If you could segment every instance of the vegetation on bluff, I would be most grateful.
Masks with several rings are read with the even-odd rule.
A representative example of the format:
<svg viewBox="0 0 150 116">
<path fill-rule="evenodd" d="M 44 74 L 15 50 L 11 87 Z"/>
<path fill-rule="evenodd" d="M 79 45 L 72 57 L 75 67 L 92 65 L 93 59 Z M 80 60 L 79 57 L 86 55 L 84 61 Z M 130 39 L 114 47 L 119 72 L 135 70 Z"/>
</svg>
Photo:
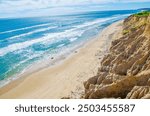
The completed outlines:
<svg viewBox="0 0 150 116">
<path fill-rule="evenodd" d="M 141 17 L 146 17 L 150 15 L 150 11 L 145 11 L 135 14 L 134 15 L 134 16 Z"/>
<path fill-rule="evenodd" d="M 91 78 L 84 82 L 85 92 L 85 93 L 83 97 L 87 99 L 110 98 L 116 98 L 137 99 L 150 99 L 150 11 L 143 11 L 145 12 L 138 13 L 131 16 L 130 16 L 124 20 L 122 28 L 123 29 L 122 33 L 122 37 L 113 41 L 108 54 L 102 59 L 101 63 L 96 76 L 92 77 Z"/>
</svg>

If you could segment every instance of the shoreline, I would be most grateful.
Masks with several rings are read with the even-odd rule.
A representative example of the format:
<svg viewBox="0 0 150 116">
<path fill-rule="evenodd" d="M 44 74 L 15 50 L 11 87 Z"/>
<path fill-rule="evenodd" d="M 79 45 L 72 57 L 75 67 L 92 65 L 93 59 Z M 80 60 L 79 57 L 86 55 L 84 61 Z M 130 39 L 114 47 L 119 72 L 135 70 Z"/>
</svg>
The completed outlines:
<svg viewBox="0 0 150 116">
<path fill-rule="evenodd" d="M 83 82 L 89 78 L 95 75 L 96 75 L 99 65 L 100 67 L 100 62 L 103 56 L 107 53 L 109 48 L 112 41 L 113 40 L 117 38 L 121 35 L 121 27 L 122 21 L 118 21 L 107 27 L 102 31 L 98 37 L 91 40 L 86 43 L 83 47 L 78 49 L 77 53 L 73 53 L 60 63 L 56 64 L 55 66 L 43 68 L 36 72 L 34 72 L 26 76 L 20 78 L 11 82 L 7 85 L 1 88 L 0 89 L 0 98 L 7 98 L 5 99 L 12 98 L 38 98 L 36 99 L 43 98 L 51 98 L 53 99 L 66 97 L 75 98 L 80 98 L 80 97 L 83 92 Z"/>
<path fill-rule="evenodd" d="M 92 38 L 88 40 L 88 42 L 87 41 L 85 42 L 80 43 L 78 46 L 75 46 L 70 50 L 62 54 L 57 55 L 50 57 L 42 60 L 36 63 L 34 63 L 30 66 L 29 66 L 24 70 L 18 73 L 17 73 L 14 75 L 5 79 L 0 82 L 1 86 L 0 84 L 0 88 L 2 88 L 6 86 L 14 81 L 18 80 L 18 79 L 27 77 L 32 74 L 40 71 L 47 68 L 52 68 L 63 63 L 64 60 L 66 60 L 75 54 L 82 48 L 85 46 L 86 46 L 87 43 L 91 43 L 89 42 L 92 41 L 96 38 L 92 39 Z"/>
</svg>

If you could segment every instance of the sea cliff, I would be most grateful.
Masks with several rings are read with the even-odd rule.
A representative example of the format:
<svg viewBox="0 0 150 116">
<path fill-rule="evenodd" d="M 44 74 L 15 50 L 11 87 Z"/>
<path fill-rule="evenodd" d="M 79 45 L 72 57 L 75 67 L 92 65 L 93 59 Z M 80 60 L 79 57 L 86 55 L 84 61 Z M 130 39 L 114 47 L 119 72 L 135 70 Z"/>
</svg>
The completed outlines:
<svg viewBox="0 0 150 116">
<path fill-rule="evenodd" d="M 99 67 L 97 74 L 93 77 L 84 82 L 85 92 L 86 93 L 82 96 L 87 99 L 112 98 L 122 98 L 133 99 L 150 98 L 150 12 L 144 12 L 136 14 L 135 14 L 125 19 L 123 23 L 122 37 L 113 41 L 107 55 L 105 55 L 100 64 Z"/>
</svg>

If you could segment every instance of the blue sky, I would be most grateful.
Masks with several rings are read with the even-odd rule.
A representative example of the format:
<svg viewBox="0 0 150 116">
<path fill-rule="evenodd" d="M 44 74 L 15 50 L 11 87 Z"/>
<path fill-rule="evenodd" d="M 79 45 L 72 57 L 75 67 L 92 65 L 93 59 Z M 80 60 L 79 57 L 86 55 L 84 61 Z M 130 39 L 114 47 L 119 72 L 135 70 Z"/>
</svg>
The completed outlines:
<svg viewBox="0 0 150 116">
<path fill-rule="evenodd" d="M 139 8 L 150 7 L 150 0 L 0 0 L 0 17 L 22 17 L 45 16 L 58 15 L 75 13 L 80 12 L 90 11 L 105 10 L 114 10 L 135 9 Z"/>
</svg>

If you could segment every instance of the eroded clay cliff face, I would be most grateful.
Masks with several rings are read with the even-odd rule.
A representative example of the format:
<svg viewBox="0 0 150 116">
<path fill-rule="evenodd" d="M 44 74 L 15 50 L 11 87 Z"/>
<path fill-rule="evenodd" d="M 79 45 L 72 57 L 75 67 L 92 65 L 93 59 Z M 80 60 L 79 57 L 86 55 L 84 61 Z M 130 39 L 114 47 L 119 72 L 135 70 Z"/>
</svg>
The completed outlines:
<svg viewBox="0 0 150 116">
<path fill-rule="evenodd" d="M 113 41 L 109 52 L 103 59 L 100 66 L 99 70 L 96 76 L 91 78 L 84 83 L 85 91 L 84 99 L 85 98 L 92 98 L 90 99 L 97 98 L 126 98 L 130 99 L 137 98 L 137 99 L 144 98 L 150 98 L 150 15 L 148 16 L 141 17 L 135 16 L 133 15 L 124 20 L 123 25 L 123 33 L 122 31 L 123 36 L 119 39 Z"/>
</svg>

